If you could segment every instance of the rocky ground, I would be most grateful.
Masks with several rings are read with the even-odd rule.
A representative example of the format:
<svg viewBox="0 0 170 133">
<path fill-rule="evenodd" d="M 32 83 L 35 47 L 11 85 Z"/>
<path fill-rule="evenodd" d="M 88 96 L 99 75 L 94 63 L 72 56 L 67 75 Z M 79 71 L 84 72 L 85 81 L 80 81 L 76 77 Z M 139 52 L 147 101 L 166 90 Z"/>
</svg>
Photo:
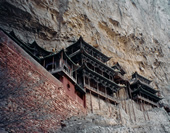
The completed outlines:
<svg viewBox="0 0 170 133">
<path fill-rule="evenodd" d="M 104 117 L 98 115 L 90 114 L 88 116 L 79 118 L 75 117 L 73 117 L 62 122 L 63 128 L 58 131 L 60 133 L 83 133 L 91 133 L 89 132 L 96 133 L 128 133 L 126 132 L 133 133 L 167 133 L 170 131 L 170 127 L 169 122 L 170 118 L 166 112 L 162 109 L 157 109 L 157 108 L 152 110 L 148 113 L 152 113 L 154 116 L 154 117 L 151 121 L 135 122 L 127 124 L 128 125 L 121 123 L 113 124 L 109 122 L 114 121 L 113 119 Z M 163 118 L 161 114 L 165 114 Z M 157 119 L 159 119 L 159 121 L 153 121 Z"/>
<path fill-rule="evenodd" d="M 108 56 L 113 57 L 107 64 L 111 66 L 115 62 L 119 62 L 127 72 L 126 77 L 130 79 L 131 74 L 135 71 L 145 76 L 153 81 L 151 86 L 160 91 L 162 97 L 165 98 L 160 102 L 170 107 L 170 38 L 170 0 L 161 1 L 163 0 L 82 0 L 84 1 L 78 0 L 0 0 L 0 27 L 8 31 L 14 30 L 15 33 L 25 42 L 32 42 L 35 40 L 43 47 L 48 50 L 56 49 L 57 51 L 71 44 L 78 39 L 80 35 L 83 36 L 84 40 L 89 43 Z M 75 127 L 81 128 L 76 132 L 87 132 L 91 131 L 100 132 L 111 132 L 115 131 L 120 132 L 137 132 L 137 128 L 139 132 L 168 132 L 168 129 L 165 123 L 162 124 L 163 117 L 159 117 L 158 121 L 161 124 L 156 124 L 156 128 L 151 121 L 140 125 L 138 122 L 134 123 L 133 131 L 126 125 L 116 125 L 112 127 L 102 126 L 89 121 L 89 128 L 84 128 L 77 123 Z M 163 109 L 158 109 L 158 112 L 164 112 Z M 86 117 L 84 122 L 91 118 Z M 67 126 L 62 131 L 67 131 Z"/>
</svg>

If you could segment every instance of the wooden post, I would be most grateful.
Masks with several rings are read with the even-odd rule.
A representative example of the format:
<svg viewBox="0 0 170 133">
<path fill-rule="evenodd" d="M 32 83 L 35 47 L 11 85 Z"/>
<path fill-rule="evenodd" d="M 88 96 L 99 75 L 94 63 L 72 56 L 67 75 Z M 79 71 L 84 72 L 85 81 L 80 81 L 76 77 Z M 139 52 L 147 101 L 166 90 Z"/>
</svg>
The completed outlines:
<svg viewBox="0 0 170 133">
<path fill-rule="evenodd" d="M 145 121 L 146 121 L 145 113 L 143 109 L 143 103 L 141 99 L 141 105 L 140 106 L 141 110 L 143 113 Z"/>
<path fill-rule="evenodd" d="M 120 108 L 120 104 L 118 105 L 119 111 L 120 123 L 122 123 L 121 113 Z M 120 99 L 117 91 L 116 95 L 118 99 L 119 101 Z"/>
<path fill-rule="evenodd" d="M 92 114 L 93 112 L 92 100 L 91 91 L 90 92 L 90 98 L 91 110 Z"/>
<path fill-rule="evenodd" d="M 133 103 L 132 98 L 131 92 L 129 84 L 128 85 L 128 90 L 130 95 L 132 106 L 134 117 L 135 123 L 136 121 L 136 117 L 134 107 Z"/>
<path fill-rule="evenodd" d="M 100 100 L 100 96 L 98 94 L 98 98 L 99 106 L 99 110 L 101 110 Z"/>
<path fill-rule="evenodd" d="M 61 52 L 60 65 L 61 69 L 63 66 L 63 52 Z"/>
<path fill-rule="evenodd" d="M 124 102 L 125 106 L 124 104 L 125 108 L 125 112 L 127 113 L 126 102 L 126 93 L 124 88 Z"/>
<path fill-rule="evenodd" d="M 110 100 L 108 98 L 108 106 L 110 115 L 111 117 L 110 105 Z"/>
<path fill-rule="evenodd" d="M 90 78 L 88 78 L 88 84 L 90 88 Z"/>
<path fill-rule="evenodd" d="M 52 62 L 52 71 L 54 68 L 54 57 L 53 55 Z"/>
<path fill-rule="evenodd" d="M 43 62 L 43 67 L 45 68 L 46 67 L 45 64 L 45 58 Z"/>
<path fill-rule="evenodd" d="M 148 111 L 147 109 L 147 114 L 148 120 L 150 120 Z M 148 97 L 147 98 L 148 100 Z M 149 108 L 150 108 L 150 107 L 149 106 Z"/>
<path fill-rule="evenodd" d="M 127 99 L 129 99 L 128 90 L 127 92 L 128 85 L 126 81 L 126 86 L 125 91 Z M 127 103 L 128 109 L 129 111 L 130 121 L 132 121 L 130 108 L 129 103 Z"/>
<path fill-rule="evenodd" d="M 84 87 L 86 83 L 85 82 L 85 76 L 83 74 L 83 85 Z"/>
<path fill-rule="evenodd" d="M 76 82 L 78 82 L 77 75 L 77 71 L 75 71 L 75 76 Z"/>
<path fill-rule="evenodd" d="M 145 100 L 143 103 L 143 109 L 146 114 L 146 115 L 149 121 L 149 119 L 148 115 L 147 110 L 146 112 L 144 105 L 145 107 Z"/>
<path fill-rule="evenodd" d="M 144 106 L 142 101 L 143 114 L 144 114 L 145 122 L 146 120 L 145 111 Z"/>
</svg>

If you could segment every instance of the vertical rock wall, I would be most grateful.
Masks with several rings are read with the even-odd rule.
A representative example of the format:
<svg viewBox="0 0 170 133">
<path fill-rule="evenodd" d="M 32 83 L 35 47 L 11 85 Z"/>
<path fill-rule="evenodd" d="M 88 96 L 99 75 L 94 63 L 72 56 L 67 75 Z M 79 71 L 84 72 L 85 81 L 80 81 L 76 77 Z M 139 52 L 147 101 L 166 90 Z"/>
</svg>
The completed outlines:
<svg viewBox="0 0 170 133">
<path fill-rule="evenodd" d="M 119 62 L 127 72 L 126 77 L 130 78 L 130 75 L 135 71 L 149 78 L 154 82 L 152 84 L 155 89 L 161 90 L 161 94 L 164 98 L 163 102 L 167 104 L 169 103 L 170 79 L 170 67 L 169 69 L 170 61 L 170 43 L 169 39 L 170 33 L 169 25 L 170 17 L 170 4 L 169 0 L 161 1 L 163 0 L 149 0 L 151 1 L 143 0 L 106 0 L 108 1 L 100 0 L 87 0 L 83 1 L 77 0 L 43 0 L 39 1 L 35 0 L 2 0 L 0 3 L 0 26 L 9 31 L 13 30 L 17 33 L 19 37 L 25 41 L 32 42 L 35 40 L 43 47 L 49 50 L 55 48 L 59 50 L 73 43 L 80 35 L 84 37 L 84 40 L 91 44 L 108 56 L 113 57 L 108 64 L 111 65 L 115 62 Z"/>
</svg>

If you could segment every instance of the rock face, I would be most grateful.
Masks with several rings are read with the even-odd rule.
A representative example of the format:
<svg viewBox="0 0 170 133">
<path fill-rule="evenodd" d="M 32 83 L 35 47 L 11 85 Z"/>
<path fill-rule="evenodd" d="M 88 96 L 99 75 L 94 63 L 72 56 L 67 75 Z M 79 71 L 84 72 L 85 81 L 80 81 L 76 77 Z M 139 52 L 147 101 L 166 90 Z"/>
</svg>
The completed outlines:
<svg viewBox="0 0 170 133">
<path fill-rule="evenodd" d="M 49 50 L 54 49 L 59 50 L 73 43 L 80 35 L 83 36 L 84 40 L 91 44 L 108 56 L 113 57 L 107 64 L 111 66 L 114 62 L 118 62 L 127 72 L 126 77 L 130 79 L 131 74 L 136 71 L 140 74 L 145 76 L 153 81 L 152 85 L 154 88 L 159 90 L 163 98 L 162 103 L 170 106 L 170 39 L 170 1 L 168 0 L 162 2 L 162 0 L 117 0 L 86 0 L 82 1 L 78 0 L 0 0 L 0 26 L 8 31 L 14 30 L 21 39 L 28 42 L 32 42 L 35 40 L 43 47 Z M 161 125 L 167 125 L 161 122 L 164 118 L 158 117 L 155 119 L 152 120 L 160 120 L 159 127 L 149 131 L 164 132 L 168 132 L 167 128 Z M 140 133 L 144 127 L 147 133 L 152 126 L 155 126 L 150 123 L 150 125 L 141 125 L 133 130 L 139 129 Z M 117 133 L 123 128 L 122 132 L 131 132 L 131 129 L 123 127 L 117 129 Z M 159 112 L 164 115 L 164 109 L 150 111 L 151 113 L 155 111 L 155 116 Z M 106 129 L 105 132 L 111 132 L 114 130 Z M 103 129 L 94 131 L 104 132 Z M 96 127 L 100 129 L 100 126 Z M 156 130 L 160 127 L 160 130 Z"/>
</svg>

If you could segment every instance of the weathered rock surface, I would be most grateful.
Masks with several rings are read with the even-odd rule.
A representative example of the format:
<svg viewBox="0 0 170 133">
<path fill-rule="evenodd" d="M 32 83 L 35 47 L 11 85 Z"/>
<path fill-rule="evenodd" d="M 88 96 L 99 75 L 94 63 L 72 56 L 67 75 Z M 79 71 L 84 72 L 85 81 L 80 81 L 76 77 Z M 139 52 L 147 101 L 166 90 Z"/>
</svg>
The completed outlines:
<svg viewBox="0 0 170 133">
<path fill-rule="evenodd" d="M 152 85 L 154 88 L 159 90 L 163 98 L 162 103 L 170 106 L 170 38 L 170 0 L 161 1 L 163 0 L 82 0 L 84 1 L 78 0 L 0 0 L 0 26 L 8 31 L 14 30 L 21 39 L 28 42 L 32 42 L 35 40 L 43 47 L 49 50 L 55 48 L 58 50 L 69 45 L 77 39 L 80 35 L 83 36 L 84 40 L 88 42 L 100 50 L 107 55 L 113 58 L 107 63 L 111 65 L 115 62 L 119 62 L 127 72 L 126 78 L 130 78 L 131 73 L 135 71 L 149 78 L 153 81 Z M 160 123 L 163 118 L 159 117 L 156 119 L 152 119 L 160 122 L 154 130 L 154 125 L 146 123 L 133 130 L 135 131 L 140 128 L 139 132 L 143 130 L 146 132 L 150 129 L 155 132 L 168 132 L 166 125 Z M 129 132 L 134 132 L 125 127 L 115 129 L 122 130 Z M 104 132 L 103 129 L 98 126 L 94 131 Z M 106 129 L 105 132 L 111 132 L 114 130 Z M 88 131 L 92 131 L 92 127 L 91 129 Z"/>
</svg>

